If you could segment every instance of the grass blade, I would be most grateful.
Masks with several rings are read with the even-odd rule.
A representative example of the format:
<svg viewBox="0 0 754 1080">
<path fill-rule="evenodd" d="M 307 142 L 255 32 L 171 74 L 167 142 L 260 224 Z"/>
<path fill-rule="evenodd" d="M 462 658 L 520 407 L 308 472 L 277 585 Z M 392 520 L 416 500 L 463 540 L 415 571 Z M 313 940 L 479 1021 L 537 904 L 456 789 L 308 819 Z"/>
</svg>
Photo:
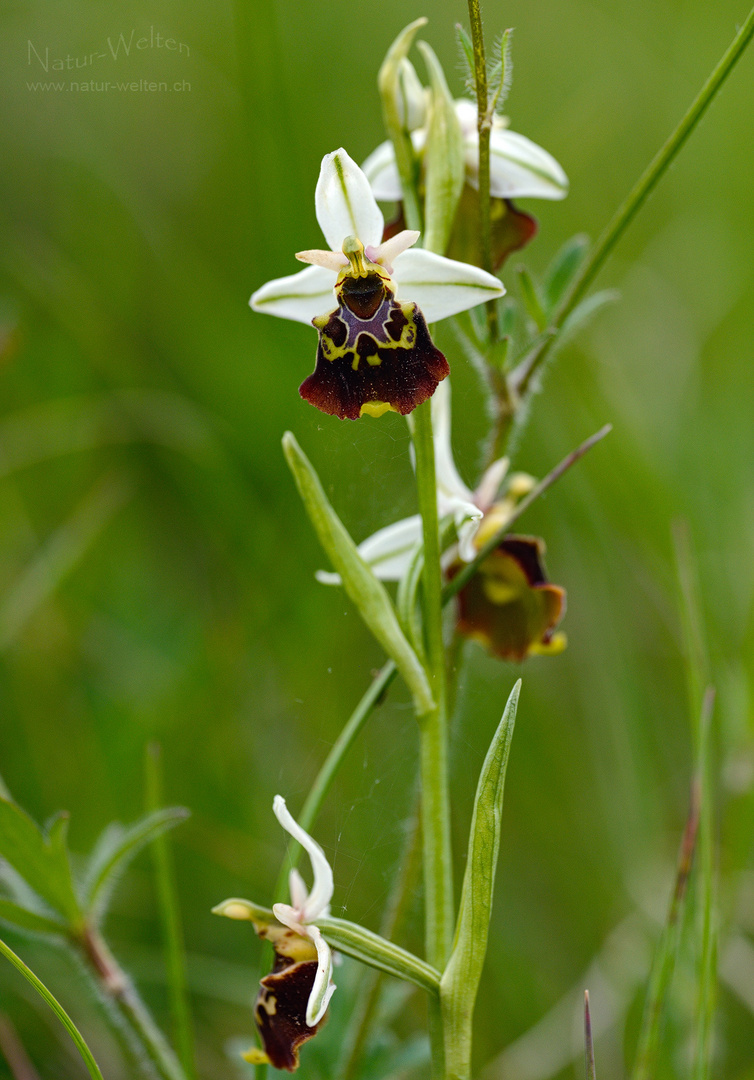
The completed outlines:
<svg viewBox="0 0 754 1080">
<path fill-rule="evenodd" d="M 63 1007 L 35 974 L 31 970 L 4 942 L 0 939 L 0 952 L 28 981 L 47 1004 L 68 1032 L 76 1046 L 93 1080 L 103 1080 L 102 1074 L 96 1062 L 83 1037 Z"/>
<path fill-rule="evenodd" d="M 589 991 L 586 989 L 584 1000 L 585 1053 L 585 1062 L 586 1080 L 596 1080 L 596 1076 L 592 1032 L 590 1010 Z"/>
<path fill-rule="evenodd" d="M 187 978 L 184 941 L 171 854 L 166 833 L 162 831 L 155 835 L 152 844 L 159 907 L 165 946 L 168 987 L 176 1048 L 187 1080 L 197 1080 L 195 1057 L 195 1042 Z M 146 770 L 147 810 L 153 815 L 157 815 L 163 802 L 162 760 L 160 745 L 152 744 L 147 748 Z"/>
<path fill-rule="evenodd" d="M 656 1071 L 666 996 L 672 979 L 677 953 L 689 878 L 698 834 L 700 802 L 700 791 L 699 778 L 695 777 L 692 784 L 689 810 L 680 849 L 677 865 L 675 884 L 664 929 L 653 962 L 633 1072 L 633 1080 L 651 1080 Z"/>
</svg>

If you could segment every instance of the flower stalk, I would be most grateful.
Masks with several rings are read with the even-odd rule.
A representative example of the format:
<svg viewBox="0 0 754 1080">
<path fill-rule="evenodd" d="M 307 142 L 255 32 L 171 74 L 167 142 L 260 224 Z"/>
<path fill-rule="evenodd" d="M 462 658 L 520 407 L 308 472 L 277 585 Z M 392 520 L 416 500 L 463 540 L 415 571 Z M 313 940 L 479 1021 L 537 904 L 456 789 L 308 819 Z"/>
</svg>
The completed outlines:
<svg viewBox="0 0 754 1080">
<path fill-rule="evenodd" d="M 427 959 L 441 971 L 448 957 L 453 930 L 452 862 L 447 757 L 446 667 L 442 627 L 442 588 L 435 460 L 430 401 L 414 410 L 413 439 L 416 458 L 417 489 L 424 545 L 423 586 L 423 609 L 430 684 L 436 707 L 420 719 L 422 803 L 422 820 L 424 851 L 426 941 Z"/>
</svg>

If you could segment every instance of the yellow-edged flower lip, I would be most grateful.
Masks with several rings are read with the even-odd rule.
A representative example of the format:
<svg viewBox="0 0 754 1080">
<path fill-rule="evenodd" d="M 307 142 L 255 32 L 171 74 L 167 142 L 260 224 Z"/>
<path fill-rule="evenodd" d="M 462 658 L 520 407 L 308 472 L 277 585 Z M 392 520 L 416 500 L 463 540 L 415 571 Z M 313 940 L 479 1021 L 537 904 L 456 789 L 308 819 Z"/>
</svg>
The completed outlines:
<svg viewBox="0 0 754 1080">
<path fill-rule="evenodd" d="M 389 409 L 406 415 L 432 395 L 449 370 L 445 357 L 433 344 L 423 316 L 416 304 L 399 302 L 395 296 L 396 286 L 386 268 L 371 260 L 358 238 L 350 236 L 344 242 L 343 253 L 348 263 L 339 272 L 335 288 L 337 309 L 312 321 L 320 337 L 315 371 L 300 387 L 301 396 L 322 411 L 343 419 L 357 419 L 363 415 L 380 416 Z"/>
</svg>

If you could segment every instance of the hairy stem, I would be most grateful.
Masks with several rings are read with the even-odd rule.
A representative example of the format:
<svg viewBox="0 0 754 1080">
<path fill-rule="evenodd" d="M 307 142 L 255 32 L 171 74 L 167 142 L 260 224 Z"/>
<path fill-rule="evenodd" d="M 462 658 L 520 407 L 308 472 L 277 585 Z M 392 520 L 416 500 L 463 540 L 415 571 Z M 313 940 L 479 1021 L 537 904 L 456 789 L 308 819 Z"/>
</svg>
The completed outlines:
<svg viewBox="0 0 754 1080">
<path fill-rule="evenodd" d="M 89 971 L 94 974 L 99 989 L 111 1003 L 144 1052 L 146 1058 L 162 1080 L 187 1080 L 177 1058 L 137 993 L 130 979 L 120 966 L 99 933 L 93 927 L 87 927 L 79 943 L 87 961 Z"/>
<path fill-rule="evenodd" d="M 468 0 L 468 6 L 474 58 L 474 72 L 477 101 L 477 124 L 479 139 L 478 182 L 479 234 L 482 268 L 489 272 L 493 272 L 491 236 L 490 177 L 490 139 L 492 120 L 489 107 L 486 61 L 480 5 L 479 0 Z M 499 335 L 497 304 L 493 299 L 486 306 L 489 337 L 491 342 L 496 341 Z"/>
</svg>

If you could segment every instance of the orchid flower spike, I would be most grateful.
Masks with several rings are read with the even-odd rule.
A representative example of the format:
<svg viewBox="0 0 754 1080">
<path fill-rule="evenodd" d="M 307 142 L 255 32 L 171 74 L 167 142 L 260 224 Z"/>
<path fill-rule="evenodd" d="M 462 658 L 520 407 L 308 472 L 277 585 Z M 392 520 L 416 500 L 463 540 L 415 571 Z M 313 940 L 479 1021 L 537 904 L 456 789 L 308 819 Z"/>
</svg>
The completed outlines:
<svg viewBox="0 0 754 1080">
<path fill-rule="evenodd" d="M 295 257 L 311 265 L 299 273 L 268 282 L 251 296 L 251 307 L 257 311 L 314 325 L 320 335 L 315 372 L 301 385 L 300 394 L 323 412 L 354 420 L 365 413 L 378 416 L 390 409 L 406 414 L 430 396 L 448 372 L 447 360 L 431 341 L 426 325 L 505 294 L 500 279 L 474 266 L 452 260 L 428 251 L 412 249 L 421 234 L 406 229 L 382 243 L 384 220 L 365 174 L 342 148 L 324 156 L 315 194 L 316 216 L 330 249 L 301 250 Z"/>
</svg>

